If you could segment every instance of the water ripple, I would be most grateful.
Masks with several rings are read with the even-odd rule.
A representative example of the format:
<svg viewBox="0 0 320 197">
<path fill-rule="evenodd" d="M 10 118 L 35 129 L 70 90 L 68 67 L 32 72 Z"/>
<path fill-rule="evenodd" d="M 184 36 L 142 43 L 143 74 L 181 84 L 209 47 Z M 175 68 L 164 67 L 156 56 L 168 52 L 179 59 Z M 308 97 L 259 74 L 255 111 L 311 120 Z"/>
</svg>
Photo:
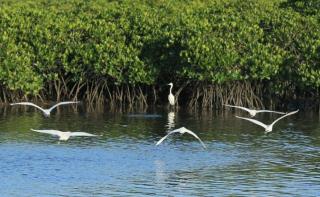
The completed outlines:
<svg viewBox="0 0 320 197">
<path fill-rule="evenodd" d="M 75 112 L 69 109 L 52 115 L 49 119 L 32 110 L 19 113 L 13 112 L 8 112 L 0 118 L 0 173 L 1 179 L 0 186 L 1 196 L 72 196 L 214 196 L 218 195 L 225 196 L 317 196 L 320 192 L 320 137 L 318 117 L 310 118 L 305 125 L 303 115 L 297 117 L 294 122 L 290 119 L 282 121 L 272 133 L 265 134 L 260 127 L 242 122 L 231 115 L 208 114 L 197 116 L 191 113 L 181 112 L 167 115 L 162 111 L 153 111 L 149 113 L 158 115 L 152 118 L 148 116 L 128 117 L 127 113 L 86 113 L 82 110 Z M 58 142 L 55 137 L 30 131 L 30 128 L 41 128 L 91 132 L 101 136 L 90 138 L 72 138 L 66 142 Z M 156 142 L 167 133 L 168 129 L 177 128 L 185 126 L 198 134 L 207 146 L 204 150 L 197 140 L 188 135 L 173 135 L 160 145 L 155 147 Z M 274 117 L 262 117 L 266 122 Z"/>
</svg>

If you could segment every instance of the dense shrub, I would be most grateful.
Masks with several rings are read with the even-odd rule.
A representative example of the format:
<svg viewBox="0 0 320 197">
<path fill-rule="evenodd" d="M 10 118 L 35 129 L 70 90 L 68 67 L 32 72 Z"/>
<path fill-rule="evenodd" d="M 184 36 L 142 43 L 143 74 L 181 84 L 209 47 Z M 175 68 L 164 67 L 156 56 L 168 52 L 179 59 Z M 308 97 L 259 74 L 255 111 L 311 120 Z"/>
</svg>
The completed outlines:
<svg viewBox="0 0 320 197">
<path fill-rule="evenodd" d="M 212 0 L 195 0 L 191 1 L 181 0 L 151 1 L 141 0 L 105 1 L 101 0 L 89 1 L 82 0 L 58 1 L 39 0 L 35 1 L 5 0 L 0 5 L 0 80 L 3 88 L 9 91 L 19 91 L 26 95 L 37 95 L 41 93 L 48 97 L 70 91 L 77 85 L 78 89 L 91 85 L 91 91 L 101 91 L 107 87 L 114 91 L 120 86 L 141 87 L 154 87 L 170 81 L 181 84 L 188 82 L 198 82 L 193 84 L 226 85 L 240 82 L 257 84 L 275 90 L 268 92 L 274 96 L 292 95 L 298 90 L 306 93 L 318 91 L 320 86 L 320 21 L 319 0 L 305 1 L 290 0 L 286 2 L 275 0 L 270 1 Z M 62 80 L 64 85 L 59 84 Z"/>
</svg>

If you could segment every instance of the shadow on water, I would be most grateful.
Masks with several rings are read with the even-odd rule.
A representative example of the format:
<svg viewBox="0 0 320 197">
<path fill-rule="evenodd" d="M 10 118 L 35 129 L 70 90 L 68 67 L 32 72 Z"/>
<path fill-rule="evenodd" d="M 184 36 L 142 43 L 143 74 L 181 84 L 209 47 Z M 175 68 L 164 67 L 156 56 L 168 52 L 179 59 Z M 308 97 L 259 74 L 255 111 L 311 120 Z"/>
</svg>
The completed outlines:
<svg viewBox="0 0 320 197">
<path fill-rule="evenodd" d="M 144 110 L 133 110 L 87 109 L 84 105 L 59 107 L 48 119 L 34 108 L 8 106 L 0 108 L 0 175 L 2 179 L 0 183 L 0 191 L 3 196 L 16 196 L 23 193 L 27 196 L 67 195 L 78 196 L 134 195 L 195 196 L 211 196 L 215 194 L 254 196 L 269 195 L 273 196 L 292 195 L 315 196 L 320 193 L 320 120 L 318 114 L 300 112 L 296 115 L 279 121 L 275 126 L 273 132 L 265 134 L 263 128 L 245 121 L 235 118 L 235 115 L 249 116 L 242 111 L 190 111 L 181 109 L 173 112 L 161 107 Z M 58 142 L 56 137 L 29 131 L 32 129 L 55 129 L 65 131 L 81 131 L 101 135 L 97 137 L 75 137 L 65 142 Z M 196 139 L 189 135 L 172 135 L 158 147 L 154 144 L 169 131 L 183 126 L 193 131 L 204 141 L 208 148 L 204 150 Z M 279 116 L 274 114 L 259 114 L 256 118 L 268 124 Z"/>
</svg>

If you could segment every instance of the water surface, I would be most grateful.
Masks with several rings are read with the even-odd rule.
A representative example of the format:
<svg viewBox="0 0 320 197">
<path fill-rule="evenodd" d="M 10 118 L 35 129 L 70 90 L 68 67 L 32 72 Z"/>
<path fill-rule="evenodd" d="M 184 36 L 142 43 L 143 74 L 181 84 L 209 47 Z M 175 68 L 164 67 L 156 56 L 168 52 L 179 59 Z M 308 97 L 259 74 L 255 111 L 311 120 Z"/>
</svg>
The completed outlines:
<svg viewBox="0 0 320 197">
<path fill-rule="evenodd" d="M 318 196 L 320 192 L 320 121 L 318 113 L 302 112 L 282 120 L 275 125 L 273 132 L 265 134 L 264 129 L 246 121 L 237 119 L 234 115 L 249 116 L 244 112 L 235 111 L 221 112 L 189 112 L 182 109 L 176 112 L 171 112 L 163 108 L 142 111 L 116 112 L 108 110 L 87 110 L 82 105 L 76 108 L 67 106 L 54 111 L 50 118 L 46 118 L 38 111 L 31 108 L 17 107 L 0 107 L 0 196 L 142 196 L 146 195 L 171 196 Z M 82 131 L 102 135 L 97 137 L 77 137 L 65 142 L 58 142 L 56 137 L 30 131 L 32 129 L 56 129 L 64 131 Z M 188 135 L 173 135 L 157 147 L 154 144 L 170 130 L 184 126 L 193 131 L 204 141 L 207 147 L 206 151 L 197 140 Z M 256 118 L 270 124 L 279 115 L 259 114 Z"/>
</svg>

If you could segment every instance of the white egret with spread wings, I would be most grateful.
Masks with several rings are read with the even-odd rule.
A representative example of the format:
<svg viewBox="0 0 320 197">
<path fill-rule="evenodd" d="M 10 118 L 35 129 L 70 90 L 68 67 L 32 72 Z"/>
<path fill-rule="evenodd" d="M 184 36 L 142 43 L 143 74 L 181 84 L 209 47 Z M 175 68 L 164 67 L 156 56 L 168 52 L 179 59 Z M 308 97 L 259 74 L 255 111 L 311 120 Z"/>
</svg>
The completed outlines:
<svg viewBox="0 0 320 197">
<path fill-rule="evenodd" d="M 80 103 L 77 101 L 66 101 L 64 102 L 60 102 L 56 104 L 50 108 L 49 109 L 45 109 L 35 104 L 30 102 L 26 102 L 12 103 L 9 105 L 23 105 L 32 106 L 42 111 L 46 117 L 49 117 L 52 110 L 61 105 L 71 104 Z"/>
<path fill-rule="evenodd" d="M 236 106 L 232 105 L 224 104 L 225 106 L 241 109 L 247 111 L 251 116 L 252 117 L 253 117 L 258 113 L 266 112 L 270 113 L 285 114 L 287 113 L 282 112 L 267 110 L 259 110 L 251 109 L 244 107 L 240 106 Z"/>
<path fill-rule="evenodd" d="M 70 137 L 81 136 L 87 136 L 89 137 L 94 136 L 98 136 L 96 135 L 84 132 L 69 132 L 71 131 L 64 132 L 57 130 L 40 130 L 30 129 L 33 131 L 41 133 L 50 134 L 56 136 L 60 137 L 59 138 L 59 140 L 65 141 L 69 139 Z"/>
<path fill-rule="evenodd" d="M 182 134 L 187 133 L 192 135 L 193 136 L 197 139 L 198 139 L 200 143 L 201 143 L 204 148 L 206 148 L 205 144 L 202 141 L 195 133 L 190 130 L 186 129 L 185 127 L 181 127 L 181 128 L 170 131 L 167 135 L 160 139 L 156 144 L 156 146 L 160 144 L 170 135 L 174 133 L 178 133 Z"/>
<path fill-rule="evenodd" d="M 296 111 L 291 112 L 284 115 L 280 117 L 273 122 L 271 124 L 267 125 L 257 120 L 249 118 L 242 117 L 236 116 L 238 118 L 242 119 L 247 120 L 260 126 L 266 129 L 264 130 L 267 132 L 271 132 L 273 128 L 273 125 L 280 120 L 286 117 L 294 114 L 298 112 L 300 110 L 296 110 Z"/>
</svg>

